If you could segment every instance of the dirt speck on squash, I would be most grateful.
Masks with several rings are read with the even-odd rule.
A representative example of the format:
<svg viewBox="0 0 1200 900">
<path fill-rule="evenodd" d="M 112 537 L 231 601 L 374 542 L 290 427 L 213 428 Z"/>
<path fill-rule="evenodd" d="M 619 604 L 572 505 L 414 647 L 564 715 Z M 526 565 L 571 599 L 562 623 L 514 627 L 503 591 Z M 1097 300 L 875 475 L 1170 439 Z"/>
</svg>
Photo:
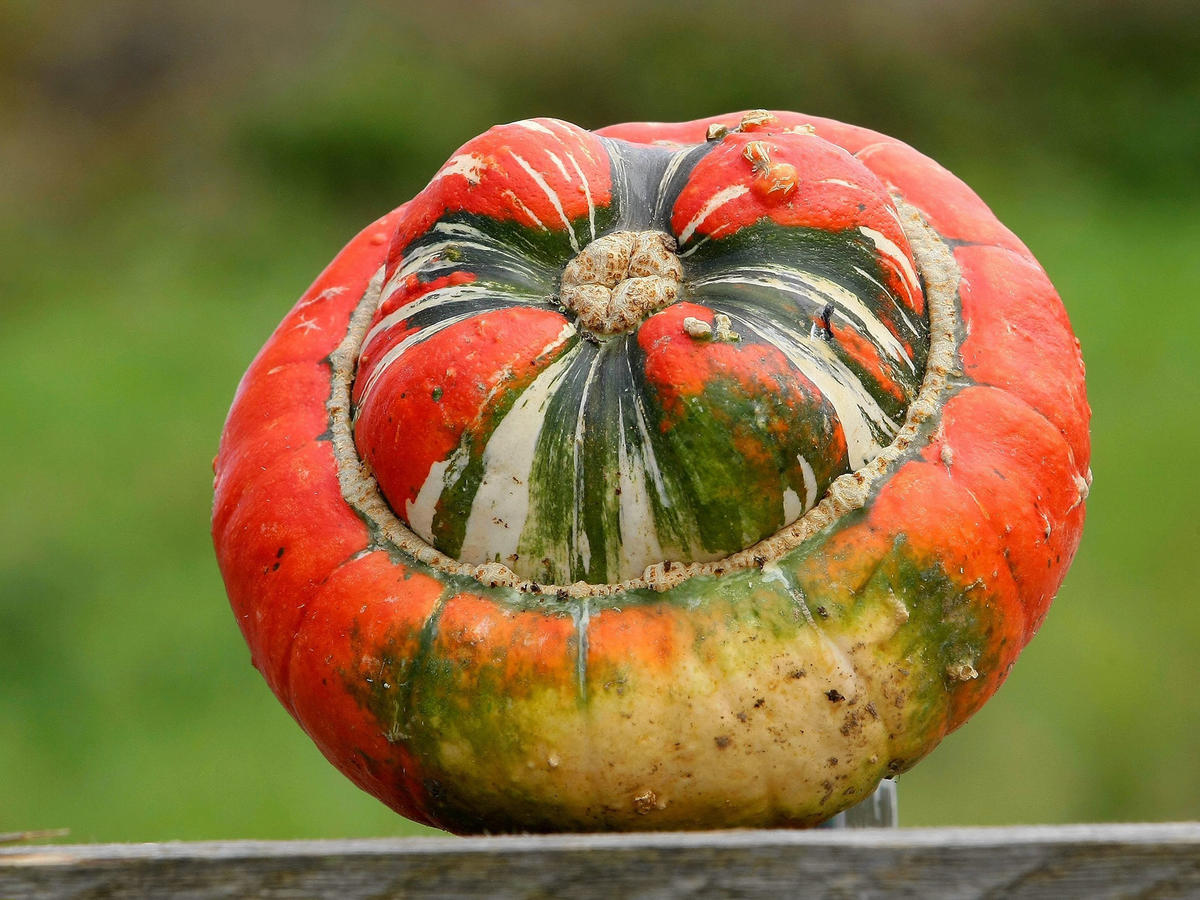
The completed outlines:
<svg viewBox="0 0 1200 900">
<path fill-rule="evenodd" d="M 660 798 L 655 791 L 648 789 L 637 794 L 633 799 L 634 809 L 638 815 L 646 815 L 654 811 L 665 809 L 667 805 L 666 798 Z"/>
<path fill-rule="evenodd" d="M 947 666 L 946 673 L 948 678 L 953 681 L 964 682 L 972 680 L 978 677 L 979 673 L 969 661 L 960 661 Z"/>
</svg>

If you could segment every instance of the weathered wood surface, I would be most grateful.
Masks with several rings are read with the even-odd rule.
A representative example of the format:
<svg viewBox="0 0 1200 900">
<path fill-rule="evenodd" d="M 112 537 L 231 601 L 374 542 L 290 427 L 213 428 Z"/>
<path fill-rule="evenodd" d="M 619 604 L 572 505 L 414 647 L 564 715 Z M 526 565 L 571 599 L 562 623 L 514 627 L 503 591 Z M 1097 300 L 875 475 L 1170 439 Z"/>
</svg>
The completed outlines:
<svg viewBox="0 0 1200 900">
<path fill-rule="evenodd" d="M 808 897 L 1025 898 L 1200 897 L 1200 823 L 1181 824 L 949 829 L 894 829 L 539 836 L 280 842 L 235 842 L 15 847 L 0 849 L 0 898 L 336 898 L 437 897 L 541 898 Z"/>
</svg>

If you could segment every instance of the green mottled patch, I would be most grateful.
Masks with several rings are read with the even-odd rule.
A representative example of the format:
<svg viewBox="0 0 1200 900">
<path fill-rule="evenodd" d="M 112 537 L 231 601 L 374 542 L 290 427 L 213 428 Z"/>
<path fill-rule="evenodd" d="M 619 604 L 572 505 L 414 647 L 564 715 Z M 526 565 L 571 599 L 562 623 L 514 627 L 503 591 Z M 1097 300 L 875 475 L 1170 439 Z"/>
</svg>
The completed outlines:
<svg viewBox="0 0 1200 900">
<path fill-rule="evenodd" d="M 902 710 L 904 733 L 895 736 L 894 752 L 904 768 L 928 752 L 944 732 L 952 689 L 958 687 L 948 675 L 951 667 L 965 662 L 982 671 L 994 671 L 1002 652 L 1002 641 L 997 637 L 998 613 L 983 584 L 965 584 L 948 573 L 937 558 L 918 554 L 901 534 L 854 592 L 844 592 L 820 578 L 821 566 L 808 564 L 809 545 L 799 548 L 780 565 L 791 570 L 822 625 L 851 645 L 864 640 L 873 645 L 874 658 L 895 667 L 902 676 L 888 700 Z M 860 514 L 851 514 L 849 522 L 862 518 Z"/>
<path fill-rule="evenodd" d="M 649 433 L 667 492 L 668 507 L 684 522 L 674 535 L 687 559 L 736 552 L 772 534 L 789 522 L 785 515 L 784 491 L 790 489 L 801 501 L 809 493 L 798 457 L 804 457 L 813 468 L 815 483 L 812 502 L 822 496 L 832 479 L 848 469 L 845 453 L 833 453 L 835 424 L 827 405 L 818 402 L 811 407 L 797 407 L 783 390 L 748 391 L 745 385 L 732 377 L 715 377 L 706 383 L 702 394 L 683 397 L 677 412 L 668 412 L 656 394 L 649 392 L 646 402 L 663 424 Z"/>
<path fill-rule="evenodd" d="M 509 830 L 517 820 L 531 828 L 560 829 L 572 818 L 567 806 L 531 789 L 518 776 L 532 762 L 542 740 L 553 740 L 553 727 L 570 728 L 581 710 L 571 661 L 541 681 L 531 680 L 527 671 L 520 681 L 513 681 L 506 667 L 510 647 L 496 645 L 484 656 L 470 643 L 449 645 L 441 636 L 441 606 L 424 626 L 416 642 L 411 631 L 392 635 L 373 648 L 364 646 L 360 635 L 352 635 L 355 657 L 368 662 L 361 669 L 341 673 L 346 688 L 360 705 L 371 713 L 388 740 L 403 744 L 421 763 L 429 806 L 440 823 L 455 830 Z M 575 643 L 568 643 L 567 653 L 577 653 Z"/>
<path fill-rule="evenodd" d="M 361 707 L 369 711 L 377 722 L 383 735 L 391 742 L 407 742 L 411 736 L 411 698 L 419 662 L 425 654 L 441 608 L 440 604 L 422 629 L 397 627 L 392 629 L 384 640 L 375 646 L 368 646 L 356 624 L 349 635 L 352 657 L 360 662 L 356 668 L 339 672 L 347 691 Z"/>
</svg>

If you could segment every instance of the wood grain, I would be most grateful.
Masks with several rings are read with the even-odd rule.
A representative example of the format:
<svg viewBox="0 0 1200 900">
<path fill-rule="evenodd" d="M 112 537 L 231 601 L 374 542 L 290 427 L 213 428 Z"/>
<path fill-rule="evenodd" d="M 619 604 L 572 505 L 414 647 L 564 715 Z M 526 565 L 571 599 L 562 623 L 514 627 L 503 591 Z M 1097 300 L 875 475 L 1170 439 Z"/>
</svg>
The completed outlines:
<svg viewBox="0 0 1200 900">
<path fill-rule="evenodd" d="M 485 837 L 282 842 L 234 842 L 51 846 L 0 849 L 0 898 L 335 898 L 341 900 L 394 897 L 603 898 L 748 897 L 944 897 L 1087 898 L 1200 896 L 1200 823 L 951 829 L 887 829 Z"/>
</svg>

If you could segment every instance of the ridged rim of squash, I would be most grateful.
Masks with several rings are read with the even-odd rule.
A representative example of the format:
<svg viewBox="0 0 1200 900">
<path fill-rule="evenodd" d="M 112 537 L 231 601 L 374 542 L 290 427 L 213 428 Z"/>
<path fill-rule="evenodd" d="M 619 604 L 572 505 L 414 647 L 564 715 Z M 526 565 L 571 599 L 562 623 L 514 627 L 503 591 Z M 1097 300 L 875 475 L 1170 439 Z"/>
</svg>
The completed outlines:
<svg viewBox="0 0 1200 900">
<path fill-rule="evenodd" d="M 605 596 L 636 590 L 666 591 L 696 576 L 715 576 L 772 563 L 851 512 L 863 507 L 894 461 L 915 445 L 924 424 L 940 410 L 947 378 L 957 367 L 960 340 L 957 301 L 960 273 L 951 250 L 913 205 L 893 194 L 903 229 L 910 243 L 925 292 L 930 325 L 930 346 L 926 369 L 919 392 L 907 410 L 905 422 L 891 443 L 867 464 L 834 480 L 824 496 L 812 509 L 771 536 L 721 559 L 704 562 L 661 561 L 646 568 L 641 576 L 612 583 L 545 584 L 523 578 L 501 563 L 467 564 L 445 554 L 411 531 L 392 510 L 357 448 L 353 433 L 351 396 L 360 349 L 375 312 L 383 282 L 384 269 L 377 271 L 355 308 L 344 338 L 330 357 L 332 390 L 327 406 L 335 462 L 342 496 L 369 527 L 378 542 L 391 546 L 444 573 L 472 578 L 489 587 L 507 587 L 529 594 L 554 594 L 561 598 Z"/>
</svg>

